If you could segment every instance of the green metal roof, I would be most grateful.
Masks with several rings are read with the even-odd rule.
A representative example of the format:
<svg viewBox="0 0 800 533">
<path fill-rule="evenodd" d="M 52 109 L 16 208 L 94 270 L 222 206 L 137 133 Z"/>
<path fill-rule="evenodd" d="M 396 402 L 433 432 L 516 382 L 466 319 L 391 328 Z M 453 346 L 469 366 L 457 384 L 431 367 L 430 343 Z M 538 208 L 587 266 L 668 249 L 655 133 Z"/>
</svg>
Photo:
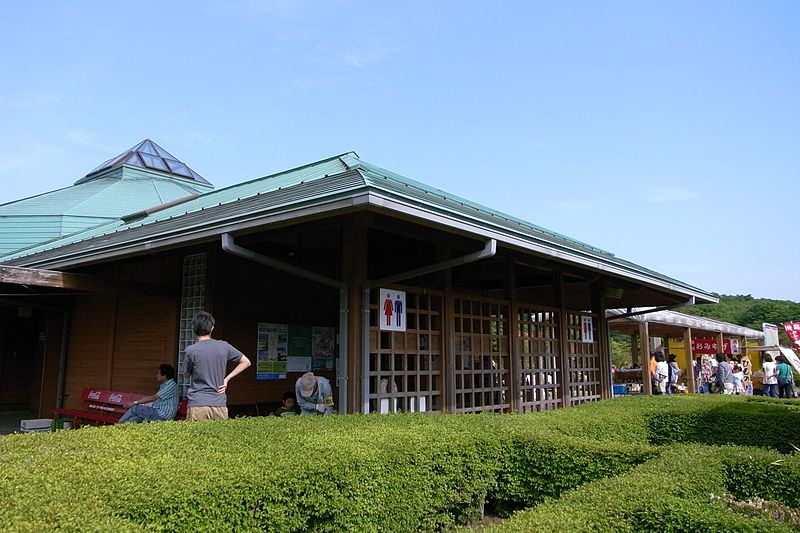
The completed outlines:
<svg viewBox="0 0 800 533">
<path fill-rule="evenodd" d="M 447 226 L 458 226 L 480 238 L 490 236 L 502 243 L 593 268 L 612 272 L 617 276 L 643 281 L 710 301 L 715 301 L 710 293 L 617 257 L 608 252 L 386 170 L 363 161 L 353 151 L 311 164 L 206 193 L 197 198 L 135 220 L 115 221 L 4 257 L 0 260 L 24 266 L 76 265 L 85 261 L 100 260 L 108 254 L 134 253 L 145 246 L 151 251 L 155 243 L 169 241 L 172 245 L 246 226 L 250 228 L 265 224 L 270 217 L 292 218 L 306 208 L 321 212 L 324 206 L 363 206 L 365 202 L 382 209 L 406 209 L 414 216 L 436 220 Z M 399 207 L 387 207 L 390 202 Z"/>
<path fill-rule="evenodd" d="M 92 179 L 80 179 L 75 185 L 0 205 L 0 258 L 13 252 L 76 233 L 118 219 L 125 214 L 160 205 L 211 190 L 213 186 L 204 180 L 200 182 L 127 164 L 118 164 L 90 174 Z"/>
</svg>

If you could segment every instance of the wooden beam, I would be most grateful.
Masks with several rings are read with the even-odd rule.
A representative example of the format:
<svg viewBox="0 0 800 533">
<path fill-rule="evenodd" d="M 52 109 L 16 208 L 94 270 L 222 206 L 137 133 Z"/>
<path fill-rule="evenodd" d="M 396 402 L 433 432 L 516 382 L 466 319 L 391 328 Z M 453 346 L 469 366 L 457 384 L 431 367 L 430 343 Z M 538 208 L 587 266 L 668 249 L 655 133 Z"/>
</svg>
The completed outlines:
<svg viewBox="0 0 800 533">
<path fill-rule="evenodd" d="M 56 288 L 98 293 L 123 294 L 121 293 L 140 294 L 167 295 L 176 291 L 173 287 L 164 285 L 73 273 L 50 270 L 0 265 L 0 283 L 29 286 Z"/>
</svg>

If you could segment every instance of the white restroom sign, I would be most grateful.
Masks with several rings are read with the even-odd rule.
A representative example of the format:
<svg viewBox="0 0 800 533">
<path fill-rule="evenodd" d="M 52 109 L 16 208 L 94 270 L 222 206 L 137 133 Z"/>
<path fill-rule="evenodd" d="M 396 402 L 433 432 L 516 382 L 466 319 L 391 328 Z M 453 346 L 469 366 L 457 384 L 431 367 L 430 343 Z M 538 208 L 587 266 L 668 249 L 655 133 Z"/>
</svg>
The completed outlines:
<svg viewBox="0 0 800 533">
<path fill-rule="evenodd" d="M 379 326 L 380 331 L 406 331 L 406 293 L 402 291 L 381 288 L 379 295 Z"/>
</svg>

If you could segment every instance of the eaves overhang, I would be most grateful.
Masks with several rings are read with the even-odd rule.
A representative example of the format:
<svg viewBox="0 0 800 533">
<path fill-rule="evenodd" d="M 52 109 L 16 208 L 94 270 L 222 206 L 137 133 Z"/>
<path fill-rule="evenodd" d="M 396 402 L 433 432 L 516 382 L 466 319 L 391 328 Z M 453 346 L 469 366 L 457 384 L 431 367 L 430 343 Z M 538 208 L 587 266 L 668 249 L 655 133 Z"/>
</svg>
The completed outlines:
<svg viewBox="0 0 800 533">
<path fill-rule="evenodd" d="M 223 233 L 231 233 L 274 225 L 284 225 L 356 210 L 372 210 L 419 220 L 447 231 L 474 237 L 481 240 L 492 238 L 509 248 L 581 267 L 689 298 L 694 297 L 698 303 L 716 301 L 713 295 L 620 259 L 608 253 L 595 253 L 593 248 L 582 249 L 534 235 L 524 228 L 510 225 L 499 219 L 493 222 L 482 217 L 440 208 L 431 202 L 423 202 L 365 183 L 361 172 L 353 170 L 329 178 L 324 194 L 315 188 L 315 194 L 296 190 L 291 195 L 289 189 L 282 191 L 285 201 L 275 201 L 276 192 L 242 201 L 242 205 L 220 205 L 172 219 L 156 221 L 14 260 L 10 264 L 43 268 L 64 269 L 177 247 L 215 238 Z M 310 183 L 290 188 L 314 187 Z"/>
</svg>

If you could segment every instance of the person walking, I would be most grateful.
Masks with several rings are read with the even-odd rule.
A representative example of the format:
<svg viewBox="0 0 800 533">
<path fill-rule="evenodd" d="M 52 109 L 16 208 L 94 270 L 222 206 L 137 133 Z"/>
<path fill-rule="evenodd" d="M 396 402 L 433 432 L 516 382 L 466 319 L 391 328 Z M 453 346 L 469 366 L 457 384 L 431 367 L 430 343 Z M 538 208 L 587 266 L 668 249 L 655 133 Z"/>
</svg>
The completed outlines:
<svg viewBox="0 0 800 533">
<path fill-rule="evenodd" d="M 226 391 L 230 380 L 252 365 L 250 360 L 241 352 L 225 341 L 212 339 L 211 334 L 215 325 L 214 317 L 206 311 L 201 311 L 192 319 L 192 329 L 196 336 L 196 342 L 185 349 L 185 360 L 184 375 L 190 382 L 188 391 L 187 420 L 227 419 L 228 415 Z M 225 375 L 228 362 L 237 364 L 231 372 Z"/>
</svg>

